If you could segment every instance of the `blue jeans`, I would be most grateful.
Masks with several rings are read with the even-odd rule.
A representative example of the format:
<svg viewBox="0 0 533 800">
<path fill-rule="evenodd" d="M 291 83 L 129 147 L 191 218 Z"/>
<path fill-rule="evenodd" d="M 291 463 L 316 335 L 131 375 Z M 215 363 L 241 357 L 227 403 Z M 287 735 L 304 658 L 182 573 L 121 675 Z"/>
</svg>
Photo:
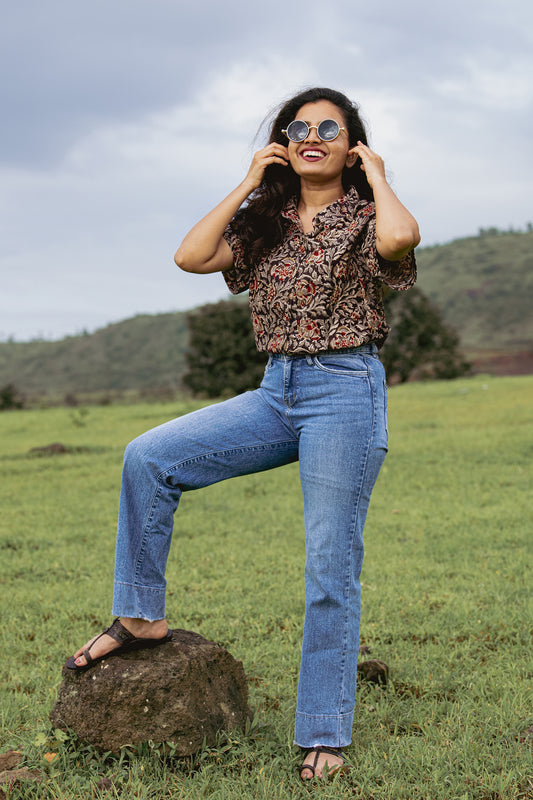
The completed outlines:
<svg viewBox="0 0 533 800">
<path fill-rule="evenodd" d="M 365 345 L 351 351 L 312 356 L 270 356 L 260 388 L 170 421 L 140 436 L 128 445 L 125 454 L 117 540 L 113 612 L 117 615 L 153 620 L 165 617 L 165 570 L 176 511 L 182 492 L 197 489 L 231 477 L 253 473 L 298 461 L 304 502 L 306 554 L 305 575 L 306 607 L 296 715 L 295 742 L 304 748 L 316 745 L 344 746 L 350 743 L 355 701 L 360 614 L 360 574 L 363 557 L 363 529 L 370 497 L 387 449 L 387 408 L 384 370 L 374 345 Z"/>
</svg>

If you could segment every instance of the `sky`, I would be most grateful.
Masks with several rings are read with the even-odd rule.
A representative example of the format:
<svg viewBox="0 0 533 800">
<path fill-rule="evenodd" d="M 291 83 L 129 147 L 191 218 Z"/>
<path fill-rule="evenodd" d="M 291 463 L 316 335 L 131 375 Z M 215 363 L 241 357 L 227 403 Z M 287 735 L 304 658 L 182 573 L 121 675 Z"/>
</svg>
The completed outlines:
<svg viewBox="0 0 533 800">
<path fill-rule="evenodd" d="M 338 89 L 360 104 L 372 147 L 384 158 L 391 186 L 419 221 L 423 246 L 445 243 L 489 227 L 523 230 L 532 221 L 533 5 L 529 0 L 401 0 L 308 0 L 295 4 L 283 1 L 203 0 L 17 0 L 16 4 L 3 0 L 0 50 L 2 123 L 0 127 L 0 340 L 56 339 L 97 329 L 135 315 L 179 311 L 228 297 L 222 275 L 199 276 L 183 273 L 174 264 L 173 255 L 188 229 L 243 179 L 254 152 L 265 143 L 265 118 L 283 101 L 307 86 L 326 86 Z"/>
</svg>

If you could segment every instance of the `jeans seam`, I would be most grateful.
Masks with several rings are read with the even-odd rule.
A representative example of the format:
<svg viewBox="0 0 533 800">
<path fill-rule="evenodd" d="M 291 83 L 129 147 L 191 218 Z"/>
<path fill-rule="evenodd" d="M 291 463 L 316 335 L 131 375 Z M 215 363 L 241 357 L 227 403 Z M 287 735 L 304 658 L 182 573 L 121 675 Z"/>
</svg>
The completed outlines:
<svg viewBox="0 0 533 800">
<path fill-rule="evenodd" d="M 236 453 L 253 452 L 271 450 L 275 450 L 282 446 L 295 444 L 293 440 L 285 440 L 271 444 L 259 444 L 250 446 L 229 448 L 221 450 L 213 450 L 194 457 L 177 462 L 172 466 L 161 472 L 157 475 L 156 479 L 160 485 L 166 477 L 173 473 L 179 468 L 204 461 L 214 456 L 228 455 Z"/>
<path fill-rule="evenodd" d="M 153 497 L 146 523 L 143 532 L 143 534 L 135 566 L 134 579 L 134 585 L 137 585 L 137 576 L 142 570 L 142 568 L 147 540 L 150 535 L 149 529 L 155 514 L 155 510 L 161 494 L 162 490 L 161 482 L 157 479 L 157 487 Z"/>
<path fill-rule="evenodd" d="M 304 712 L 296 710 L 297 715 L 310 719 L 337 719 L 351 716 L 352 712 L 340 712 L 336 714 L 308 714 Z"/>
<path fill-rule="evenodd" d="M 299 439 L 299 435 L 295 429 L 289 416 L 288 416 L 291 410 L 291 406 L 286 406 L 285 411 L 285 415 L 281 415 L 267 400 L 264 395 L 268 395 L 269 393 L 267 389 L 261 385 L 257 391 L 259 397 L 266 407 L 273 413 L 274 413 L 279 420 L 283 419 L 284 426 L 290 428 L 294 435 L 294 439 L 286 441 L 292 444 L 296 442 L 297 443 Z"/>
<path fill-rule="evenodd" d="M 132 582 L 117 580 L 114 583 L 118 586 L 124 586 L 133 587 L 144 590 L 148 591 L 159 592 L 166 590 L 166 586 L 156 587 L 141 583 L 136 581 Z"/>
<path fill-rule="evenodd" d="M 369 381 L 372 406 L 372 431 L 367 444 L 364 461 L 360 474 L 361 475 L 354 505 L 354 512 L 351 523 L 350 546 L 350 555 L 348 561 L 348 567 L 346 572 L 344 593 L 345 601 L 345 611 L 343 641 L 343 657 L 341 669 L 341 680 L 340 709 L 342 709 L 345 699 L 346 690 L 345 680 L 347 651 L 346 653 L 348 634 L 349 614 L 350 586 L 353 569 L 353 564 L 355 556 L 354 549 L 354 544 L 357 528 L 357 522 L 360 511 L 360 503 L 363 485 L 368 464 L 369 453 L 374 439 L 375 427 L 375 399 L 374 392 L 371 381 Z"/>
</svg>

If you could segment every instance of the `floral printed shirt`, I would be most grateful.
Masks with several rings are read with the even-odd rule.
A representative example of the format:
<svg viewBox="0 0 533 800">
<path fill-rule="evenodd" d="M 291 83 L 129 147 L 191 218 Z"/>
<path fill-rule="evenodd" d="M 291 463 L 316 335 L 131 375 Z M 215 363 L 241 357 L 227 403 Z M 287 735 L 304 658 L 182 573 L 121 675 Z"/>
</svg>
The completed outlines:
<svg viewBox="0 0 533 800">
<path fill-rule="evenodd" d="M 304 354 L 355 347 L 372 342 L 381 347 L 390 330 L 385 321 L 382 300 L 383 283 L 394 289 L 408 289 L 416 281 L 416 265 L 413 251 L 396 263 L 387 261 L 376 252 L 375 203 L 360 199 L 354 187 L 347 194 L 316 215 L 312 232 L 304 234 L 294 199 L 289 202 L 281 214 L 290 222 L 284 239 L 255 265 L 245 264 L 242 240 L 229 224 L 224 235 L 232 250 L 234 259 L 232 267 L 223 273 L 229 289 L 234 295 L 249 289 L 252 320 L 258 350 L 275 353 Z"/>
</svg>

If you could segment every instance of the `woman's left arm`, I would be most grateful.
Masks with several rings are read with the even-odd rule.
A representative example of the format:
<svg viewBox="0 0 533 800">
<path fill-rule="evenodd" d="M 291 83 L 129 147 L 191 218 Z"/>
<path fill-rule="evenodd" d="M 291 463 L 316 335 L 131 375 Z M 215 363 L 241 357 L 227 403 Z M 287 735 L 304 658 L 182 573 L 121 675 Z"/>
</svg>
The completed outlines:
<svg viewBox="0 0 533 800">
<path fill-rule="evenodd" d="M 379 254 L 385 259 L 391 261 L 399 261 L 420 243 L 420 235 L 418 225 L 415 219 L 400 201 L 388 183 L 385 174 L 385 166 L 382 158 L 365 145 L 360 142 L 350 152 L 358 155 L 361 160 L 361 168 L 365 171 L 367 179 L 373 191 L 376 211 L 376 247 Z"/>
</svg>

